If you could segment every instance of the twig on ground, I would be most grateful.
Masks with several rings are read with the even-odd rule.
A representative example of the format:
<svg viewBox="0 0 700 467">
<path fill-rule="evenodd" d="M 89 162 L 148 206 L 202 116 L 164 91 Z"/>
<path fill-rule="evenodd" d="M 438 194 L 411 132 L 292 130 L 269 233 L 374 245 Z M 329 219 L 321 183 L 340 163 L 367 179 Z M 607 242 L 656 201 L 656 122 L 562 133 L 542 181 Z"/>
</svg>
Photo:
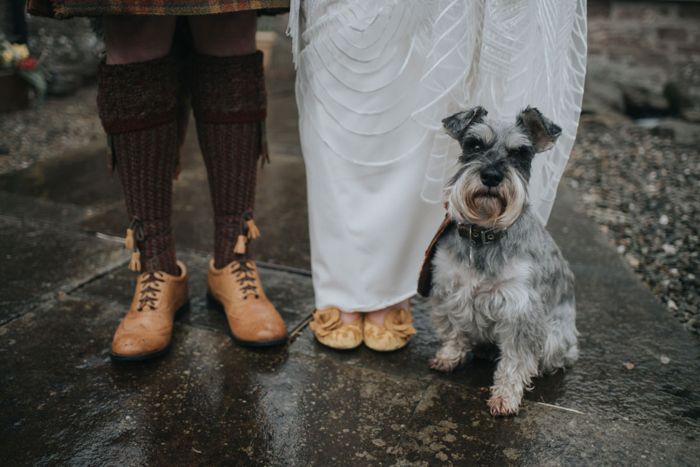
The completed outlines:
<svg viewBox="0 0 700 467">
<path fill-rule="evenodd" d="M 558 409 L 575 413 L 584 415 L 584 413 L 580 411 L 573 409 L 560 406 L 546 403 L 542 402 L 534 402 L 537 404 L 549 407 Z"/>
</svg>

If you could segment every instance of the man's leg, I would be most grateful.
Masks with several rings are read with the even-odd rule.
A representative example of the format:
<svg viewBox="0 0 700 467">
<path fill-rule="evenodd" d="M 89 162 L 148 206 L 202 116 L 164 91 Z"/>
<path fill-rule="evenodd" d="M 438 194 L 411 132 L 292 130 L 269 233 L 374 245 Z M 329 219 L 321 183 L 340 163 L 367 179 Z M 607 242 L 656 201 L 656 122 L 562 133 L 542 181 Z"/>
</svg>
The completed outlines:
<svg viewBox="0 0 700 467">
<path fill-rule="evenodd" d="M 175 26 L 175 17 L 159 17 L 107 16 L 104 20 L 107 54 L 106 62 L 100 64 L 98 72 L 98 107 L 101 121 L 110 138 L 130 220 L 130 227 L 127 233 L 127 246 L 134 247 L 131 269 L 141 271 L 131 307 L 119 326 L 113 339 L 111 357 L 115 360 L 141 360 L 161 355 L 169 348 L 174 319 L 178 311 L 185 311 L 188 301 L 187 274 L 183 263 L 177 263 L 170 223 L 172 207 L 172 181 L 176 164 L 177 138 L 177 102 L 179 83 L 175 61 L 169 54 Z"/>
<path fill-rule="evenodd" d="M 266 116 L 266 99 L 262 55 L 255 46 L 256 12 L 248 11 L 233 14 L 193 17 L 189 18 L 192 33 L 197 54 L 191 64 L 192 103 L 200 145 L 207 169 L 215 217 L 215 257 L 209 271 L 209 291 L 214 304 L 225 309 L 234 338 L 240 343 L 252 345 L 271 345 L 286 342 L 286 328 L 279 314 L 265 296 L 254 264 L 250 241 L 259 234 L 253 220 L 253 213 L 258 159 L 263 151 L 262 140 L 263 123 Z"/>
<path fill-rule="evenodd" d="M 175 17 L 107 16 L 104 20 L 107 55 L 106 62 L 100 65 L 98 76 L 99 84 L 98 104 L 103 126 L 111 137 L 117 169 L 122 184 L 134 242 L 139 253 L 141 270 L 146 272 L 163 271 L 172 275 L 179 275 L 170 225 L 172 194 L 172 179 L 176 164 L 177 130 L 176 121 L 178 82 L 175 62 L 169 55 L 175 24 Z"/>
<path fill-rule="evenodd" d="M 266 114 L 266 100 L 261 53 L 256 52 L 255 40 L 256 12 L 251 11 L 241 13 L 195 17 L 189 18 L 197 54 L 193 65 L 192 90 L 194 114 L 197 121 L 198 136 L 208 173 L 211 195 L 215 213 L 215 268 L 221 268 L 235 260 L 253 259 L 252 250 L 248 242 L 241 246 L 238 236 L 247 235 L 247 222 L 253 220 L 253 212 L 258 158 L 262 149 L 259 144 L 261 123 Z"/>
</svg>

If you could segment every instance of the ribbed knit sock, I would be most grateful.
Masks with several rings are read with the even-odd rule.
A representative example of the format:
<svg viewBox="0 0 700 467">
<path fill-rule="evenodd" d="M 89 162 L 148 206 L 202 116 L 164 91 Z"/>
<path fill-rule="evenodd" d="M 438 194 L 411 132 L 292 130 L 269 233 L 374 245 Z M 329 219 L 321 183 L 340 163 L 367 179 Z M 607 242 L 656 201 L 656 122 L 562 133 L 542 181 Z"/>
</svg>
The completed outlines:
<svg viewBox="0 0 700 467">
<path fill-rule="evenodd" d="M 177 161 L 177 101 L 178 81 L 175 63 L 171 56 L 159 59 L 122 65 L 108 65 L 101 63 L 98 70 L 98 109 L 104 129 L 111 136 L 112 146 L 130 220 L 127 242 L 133 237 L 135 250 L 133 268 L 145 272 L 162 271 L 172 275 L 179 275 L 171 226 L 172 200 L 172 180 Z"/>
<path fill-rule="evenodd" d="M 193 107 L 200 145 L 206 165 L 215 216 L 215 268 L 222 268 L 233 261 L 252 260 L 253 256 L 249 239 L 257 237 L 257 230 L 253 222 L 253 216 L 258 158 L 263 150 L 262 144 L 262 127 L 266 113 L 266 98 L 263 69 L 263 54 L 259 51 L 250 55 L 226 57 L 218 57 L 199 55 L 194 58 L 191 78 Z"/>
</svg>

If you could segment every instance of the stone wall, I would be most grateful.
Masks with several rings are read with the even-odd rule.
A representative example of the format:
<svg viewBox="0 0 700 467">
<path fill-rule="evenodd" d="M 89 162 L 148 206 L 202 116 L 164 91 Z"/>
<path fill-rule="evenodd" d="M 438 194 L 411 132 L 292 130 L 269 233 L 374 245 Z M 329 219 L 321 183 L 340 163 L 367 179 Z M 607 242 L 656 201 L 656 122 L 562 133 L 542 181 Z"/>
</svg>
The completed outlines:
<svg viewBox="0 0 700 467">
<path fill-rule="evenodd" d="M 105 48 L 92 31 L 88 19 L 80 18 L 59 21 L 53 19 L 28 16 L 28 23 L 29 41 L 28 45 L 33 55 L 38 57 L 45 52 L 45 64 L 51 75 L 49 86 L 49 93 L 53 95 L 65 95 L 73 93 L 82 86 L 84 82 L 93 79 L 96 75 L 96 70 L 99 54 Z"/>
<path fill-rule="evenodd" d="M 700 33 L 700 2 L 589 0 L 588 5 L 589 83 L 594 81 L 616 87 L 623 92 L 617 97 L 612 89 L 605 90 L 608 99 L 634 117 L 673 115 L 685 114 L 686 119 L 700 118 Z"/>
</svg>

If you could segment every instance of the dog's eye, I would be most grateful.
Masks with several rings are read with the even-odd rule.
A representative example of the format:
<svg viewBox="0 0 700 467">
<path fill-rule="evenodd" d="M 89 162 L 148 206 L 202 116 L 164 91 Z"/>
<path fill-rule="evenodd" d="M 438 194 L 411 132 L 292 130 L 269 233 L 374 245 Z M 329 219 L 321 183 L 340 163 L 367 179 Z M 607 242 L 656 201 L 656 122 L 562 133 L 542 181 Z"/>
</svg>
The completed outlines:
<svg viewBox="0 0 700 467">
<path fill-rule="evenodd" d="M 472 145 L 472 152 L 477 153 L 483 152 L 482 151 L 482 147 L 479 143 Z"/>
<path fill-rule="evenodd" d="M 518 157 L 523 156 L 527 154 L 526 149 L 527 148 L 521 147 L 517 147 L 519 148 L 514 148 L 509 150 L 509 156 L 514 157 Z"/>
</svg>

